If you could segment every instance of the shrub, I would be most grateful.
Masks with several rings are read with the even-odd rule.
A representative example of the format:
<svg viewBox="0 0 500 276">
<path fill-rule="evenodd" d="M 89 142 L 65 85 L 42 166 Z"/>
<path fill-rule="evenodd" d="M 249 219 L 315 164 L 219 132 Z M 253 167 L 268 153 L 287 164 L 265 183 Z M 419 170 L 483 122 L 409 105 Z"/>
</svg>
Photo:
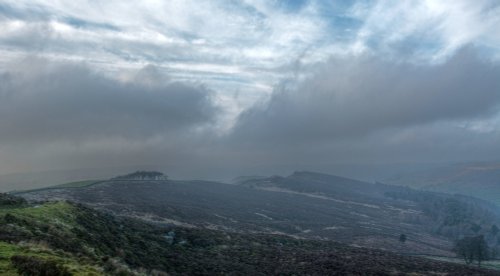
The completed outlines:
<svg viewBox="0 0 500 276">
<path fill-rule="evenodd" d="M 407 238 L 405 234 L 401 234 L 399 237 L 399 241 L 403 243 L 407 240 Z"/>
<path fill-rule="evenodd" d="M 32 256 L 27 256 L 15 255 L 10 258 L 12 264 L 17 270 L 20 275 L 46 276 L 68 276 L 72 275 L 66 268 L 54 261 L 50 260 L 45 260 L 37 258 Z"/>
</svg>

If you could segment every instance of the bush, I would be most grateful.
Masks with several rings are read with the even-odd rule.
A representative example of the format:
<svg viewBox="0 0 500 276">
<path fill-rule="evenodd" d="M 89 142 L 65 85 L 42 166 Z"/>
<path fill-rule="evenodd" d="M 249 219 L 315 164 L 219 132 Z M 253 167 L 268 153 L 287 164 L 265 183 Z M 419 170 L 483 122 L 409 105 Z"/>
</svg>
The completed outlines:
<svg viewBox="0 0 500 276">
<path fill-rule="evenodd" d="M 401 234 L 399 237 L 399 241 L 403 243 L 406 242 L 407 238 L 405 234 Z"/>
<path fill-rule="evenodd" d="M 26 204 L 26 202 L 23 198 L 15 196 L 10 195 L 5 193 L 0 193 L 0 206 L 14 206 L 19 205 Z"/>
<path fill-rule="evenodd" d="M 68 276 L 72 275 L 66 268 L 54 261 L 41 259 L 31 256 L 25 256 L 15 255 L 10 258 L 12 264 L 17 270 L 20 275 L 45 276 Z"/>
</svg>

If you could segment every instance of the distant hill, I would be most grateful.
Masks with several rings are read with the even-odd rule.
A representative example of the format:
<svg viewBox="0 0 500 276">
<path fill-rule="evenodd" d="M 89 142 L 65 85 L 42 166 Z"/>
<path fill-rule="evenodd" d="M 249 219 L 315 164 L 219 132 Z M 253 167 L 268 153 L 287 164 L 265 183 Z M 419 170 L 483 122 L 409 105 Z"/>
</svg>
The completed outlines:
<svg viewBox="0 0 500 276">
<path fill-rule="evenodd" d="M 65 183 L 84 181 L 91 179 L 108 179 L 117 175 L 121 175 L 131 171 L 134 168 L 126 167 L 114 167 L 112 168 L 93 168 L 73 170 L 41 171 L 43 172 L 16 173 L 0 175 L 0 192 L 8 192 L 32 189 L 46 188 L 47 187 Z"/>
<path fill-rule="evenodd" d="M 200 228 L 187 228 L 172 226 L 156 226 L 137 220 L 109 215 L 80 205 L 66 202 L 54 202 L 33 205 L 11 196 L 0 194 L 0 274 L 7 275 L 214 275 L 235 273 L 245 275 L 289 275 L 296 274 L 319 275 L 429 275 L 498 275 L 495 271 L 409 256 L 403 256 L 380 250 L 352 247 L 333 242 L 296 239 L 282 235 L 238 233 Z"/>
<path fill-rule="evenodd" d="M 117 215 L 137 218 L 157 224 L 209 229 L 239 233 L 261 233 L 286 235 L 291 237 L 324 240 L 333 240 L 352 245 L 390 250 L 394 252 L 448 256 L 454 255 L 451 251 L 454 240 L 464 235 L 484 234 L 491 246 L 496 247 L 499 243 L 497 235 L 489 232 L 493 225 L 500 225 L 497 208 L 483 201 L 466 197 L 417 191 L 407 188 L 376 183 L 369 183 L 336 176 L 310 172 L 298 172 L 286 177 L 278 176 L 243 180 L 238 186 L 208 181 L 141 180 L 113 179 L 82 187 L 34 191 L 18 194 L 29 200 L 68 200 L 85 204 Z M 403 233 L 407 235 L 407 242 L 401 243 L 398 238 Z"/>
<path fill-rule="evenodd" d="M 384 180 L 385 183 L 400 185 L 428 190 L 449 193 L 456 193 L 473 196 L 487 200 L 500 205 L 500 162 L 483 163 L 470 163 L 453 165 L 424 170 L 416 172 L 401 174 Z"/>
<path fill-rule="evenodd" d="M 230 181 L 231 184 L 238 184 L 238 185 L 243 183 L 249 180 L 264 179 L 269 177 L 266 176 L 240 176 L 235 178 Z"/>
</svg>

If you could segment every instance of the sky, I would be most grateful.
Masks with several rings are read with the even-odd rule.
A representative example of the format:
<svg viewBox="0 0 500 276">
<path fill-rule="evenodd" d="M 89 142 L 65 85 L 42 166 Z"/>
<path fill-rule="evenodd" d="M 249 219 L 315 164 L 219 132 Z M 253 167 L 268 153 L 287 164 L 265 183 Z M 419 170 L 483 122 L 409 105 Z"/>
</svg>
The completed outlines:
<svg viewBox="0 0 500 276">
<path fill-rule="evenodd" d="M 249 174 L 272 174 L 304 169 L 340 173 L 368 167 L 479 161 L 496 161 L 500 153 L 500 3 L 492 0 L 398 1 L 243 0 L 97 1 L 2 0 L 0 4 L 0 174 L 36 171 L 116 167 L 160 167 L 169 175 L 188 178 L 220 178 Z"/>
</svg>

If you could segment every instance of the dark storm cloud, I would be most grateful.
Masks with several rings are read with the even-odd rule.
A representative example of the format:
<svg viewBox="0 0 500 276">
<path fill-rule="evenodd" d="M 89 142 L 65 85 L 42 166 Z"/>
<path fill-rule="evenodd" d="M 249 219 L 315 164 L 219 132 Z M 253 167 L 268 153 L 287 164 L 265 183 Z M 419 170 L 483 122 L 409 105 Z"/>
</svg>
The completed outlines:
<svg viewBox="0 0 500 276">
<path fill-rule="evenodd" d="M 16 64 L 0 75 L 0 141 L 4 146 L 21 142 L 34 143 L 61 141 L 81 141 L 117 138 L 139 142 L 152 137 L 161 136 L 165 139 L 185 134 L 213 123 L 218 112 L 211 99 L 212 92 L 204 87 L 163 80 L 157 71 L 150 67 L 141 70 L 133 81 L 123 82 L 104 77 L 101 73 L 94 72 L 84 65 L 71 63 L 58 63 L 32 58 Z"/>
<path fill-rule="evenodd" d="M 286 146 L 320 142 L 331 143 L 341 140 L 363 137 L 388 128 L 405 128 L 439 121 L 467 119 L 490 115 L 494 112 L 500 101 L 500 66 L 482 60 L 469 48 L 459 52 L 442 65 L 418 65 L 409 63 L 393 62 L 370 56 L 332 59 L 312 77 L 301 84 L 295 89 L 278 89 L 271 97 L 268 103 L 250 109 L 242 114 L 232 134 L 232 139 L 240 143 Z"/>
</svg>

